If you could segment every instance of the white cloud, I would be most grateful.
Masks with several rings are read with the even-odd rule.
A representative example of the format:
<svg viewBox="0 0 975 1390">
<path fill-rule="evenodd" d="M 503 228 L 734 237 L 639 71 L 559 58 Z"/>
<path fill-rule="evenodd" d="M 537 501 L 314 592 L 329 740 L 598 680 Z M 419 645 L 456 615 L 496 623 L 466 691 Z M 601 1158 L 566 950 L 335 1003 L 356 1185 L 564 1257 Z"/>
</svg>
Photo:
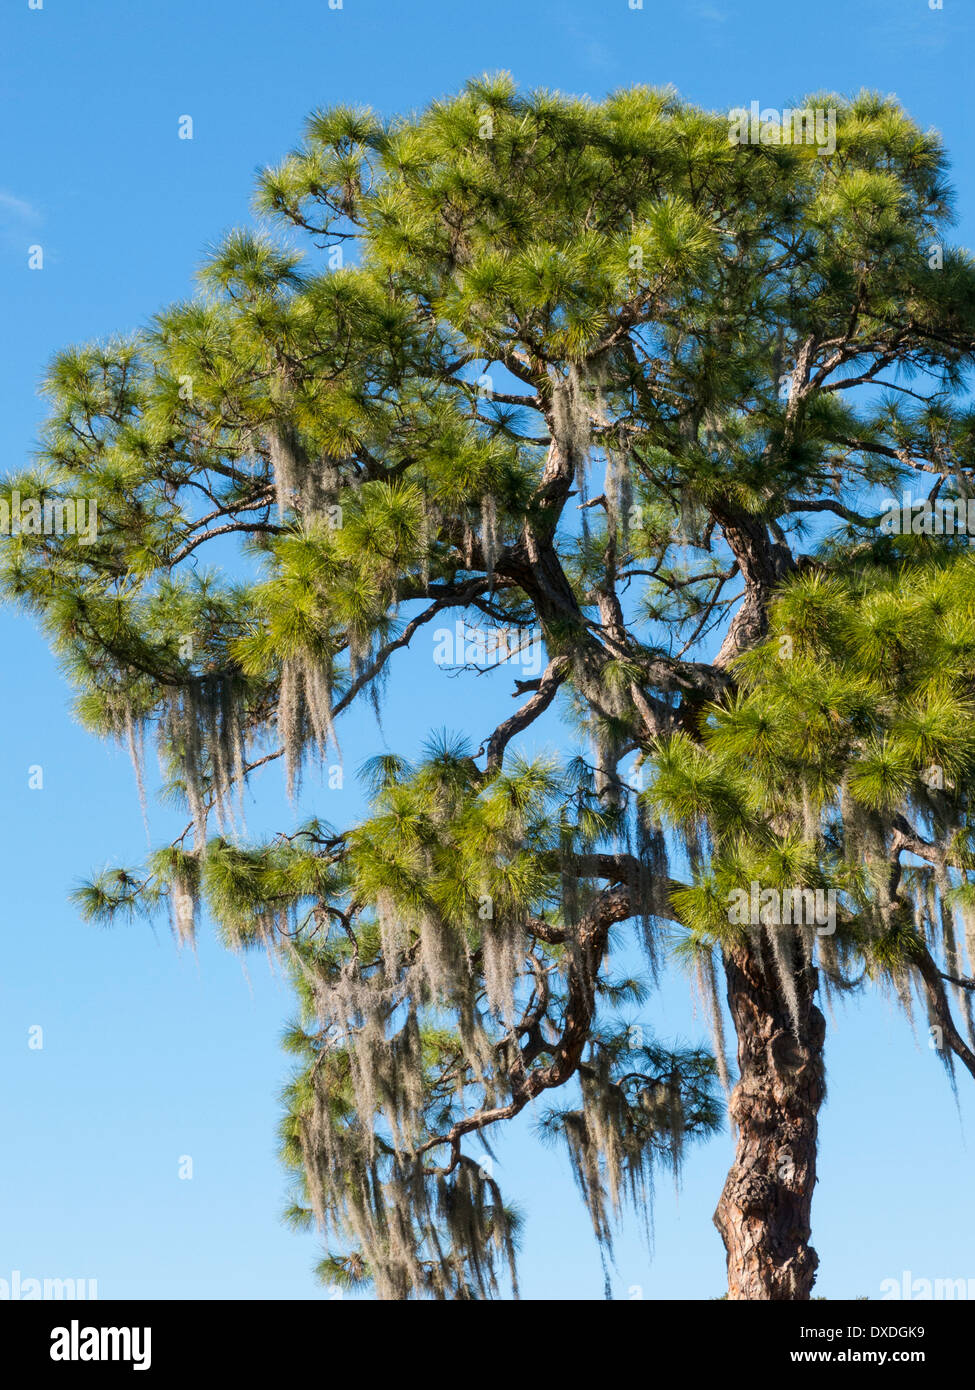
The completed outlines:
<svg viewBox="0 0 975 1390">
<path fill-rule="evenodd" d="M 0 213 L 6 220 L 15 219 L 22 222 L 35 222 L 40 220 L 41 214 L 31 203 L 0 188 Z"/>
</svg>

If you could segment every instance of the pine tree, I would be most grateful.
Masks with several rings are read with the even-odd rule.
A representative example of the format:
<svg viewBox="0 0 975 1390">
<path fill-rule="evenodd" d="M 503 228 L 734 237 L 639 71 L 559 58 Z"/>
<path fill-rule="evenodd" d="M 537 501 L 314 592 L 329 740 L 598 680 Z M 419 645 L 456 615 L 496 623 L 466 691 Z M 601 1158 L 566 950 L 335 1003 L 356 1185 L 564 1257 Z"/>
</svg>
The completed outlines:
<svg viewBox="0 0 975 1390">
<path fill-rule="evenodd" d="M 719 973 L 737 1037 L 736 1156 L 717 1210 L 733 1298 L 808 1299 L 818 1262 L 809 1241 L 826 1023 L 815 996 L 878 982 L 926 1006 L 941 1059 L 975 1073 L 970 1005 L 975 957 L 975 856 L 967 809 L 974 759 L 975 570 L 962 541 L 939 534 L 888 535 L 878 495 L 913 483 L 964 506 L 971 491 L 973 426 L 961 400 L 975 329 L 974 264 L 944 240 L 951 210 L 942 147 L 888 97 L 814 95 L 807 106 L 836 111 L 836 148 L 787 140 L 770 124 L 755 143 L 735 143 L 726 117 L 640 87 L 595 102 L 517 90 L 503 75 L 470 82 L 460 95 L 391 122 L 345 107 L 314 113 L 299 148 L 259 179 L 258 204 L 272 230 L 233 232 L 206 260 L 199 293 L 127 340 L 62 352 L 44 384 L 52 407 L 38 466 L 9 481 L 22 494 L 95 498 L 98 538 L 44 534 L 26 522 L 4 549 L 3 588 L 39 616 L 64 662 L 85 726 L 128 745 L 139 773 L 148 736 L 189 823 L 140 870 L 108 870 L 77 895 L 89 919 L 168 910 L 183 941 L 204 904 L 230 948 L 265 948 L 287 964 L 301 1008 L 286 1041 L 297 1062 L 283 1123 L 283 1151 L 298 1183 L 292 1218 L 326 1233 L 323 1277 L 393 1297 L 494 1297 L 514 1282 L 519 1219 L 479 1154 L 496 1128 L 551 1091 L 565 1096 L 540 1127 L 565 1146 L 604 1252 L 623 1202 L 646 1212 L 654 1169 L 718 1127 L 717 1076 L 727 1083 Z M 419 760 L 384 753 L 365 767 L 372 809 L 356 826 L 308 822 L 254 844 L 242 825 L 242 792 L 256 768 L 276 762 L 290 791 L 339 745 L 339 717 L 368 699 L 379 710 L 397 653 L 447 619 L 473 622 L 490 636 L 457 661 L 475 669 L 537 627 L 547 663 L 537 679 L 516 682 L 517 709 L 479 742 L 435 735 Z M 625 1024 L 644 986 L 608 971 L 611 932 L 634 922 L 654 973 L 673 934 L 711 1006 L 715 1049 L 664 1046 Z M 575 755 L 559 762 L 518 756 L 514 740 L 557 707 L 574 726 Z M 791 914 L 793 903 L 835 903 L 835 932 L 816 914 Z"/>
</svg>

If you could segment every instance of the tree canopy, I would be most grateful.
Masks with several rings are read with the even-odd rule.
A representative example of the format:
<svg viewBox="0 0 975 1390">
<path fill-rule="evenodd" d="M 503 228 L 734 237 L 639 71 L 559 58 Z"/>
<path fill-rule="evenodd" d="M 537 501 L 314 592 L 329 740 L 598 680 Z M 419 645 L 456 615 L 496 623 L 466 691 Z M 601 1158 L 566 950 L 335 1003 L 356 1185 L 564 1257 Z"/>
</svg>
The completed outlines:
<svg viewBox="0 0 975 1390">
<path fill-rule="evenodd" d="M 340 107 L 312 114 L 299 147 L 258 180 L 263 229 L 234 231 L 207 256 L 196 296 L 163 310 L 134 337 L 59 353 L 43 385 L 51 408 L 38 462 L 8 481 L 27 498 L 54 493 L 97 500 L 98 537 L 20 533 L 4 547 L 3 589 L 38 615 L 62 659 L 86 727 L 129 744 L 140 775 L 147 736 L 164 766 L 163 794 L 187 806 L 188 828 L 140 867 L 107 870 L 77 895 L 93 920 L 170 909 L 178 938 L 190 939 L 201 903 L 231 948 L 264 947 L 287 961 L 300 1004 L 282 1145 L 299 1187 L 292 1217 L 327 1232 L 323 1275 L 389 1296 L 494 1297 L 513 1281 L 519 1217 L 471 1147 L 539 1097 L 561 1092 L 541 1129 L 564 1142 L 602 1246 L 625 1199 L 645 1210 L 652 1170 L 719 1126 L 718 1076 L 729 1084 L 717 974 L 758 970 L 803 1055 L 770 1063 L 781 1115 L 822 1070 L 811 996 L 881 980 L 927 1006 L 942 1056 L 975 1072 L 966 948 L 975 961 L 970 794 L 975 759 L 975 569 L 963 536 L 887 533 L 884 500 L 906 488 L 967 504 L 975 459 L 966 381 L 975 339 L 974 263 L 947 241 L 951 204 L 944 149 L 888 96 L 813 94 L 807 105 L 836 111 L 836 150 L 778 139 L 734 144 L 727 116 L 688 105 L 669 90 L 627 89 L 598 102 L 517 89 L 503 74 L 402 118 Z M 458 615 L 493 635 L 540 630 L 545 667 L 499 724 L 367 763 L 371 811 L 358 825 L 311 821 L 254 844 L 242 829 L 242 793 L 254 769 L 276 761 L 289 791 L 339 743 L 345 711 L 396 696 L 396 653 Z M 714 1051 L 633 1038 L 625 1013 L 646 987 L 607 968 L 611 932 L 635 921 L 653 979 L 675 935 L 711 1003 Z M 729 894 L 752 885 L 835 893 L 837 929 L 730 919 Z M 575 729 L 570 757 L 527 758 L 516 740 L 557 707 Z M 787 1190 L 808 1205 L 814 1174 L 798 1163 L 762 1177 L 761 1215 Z M 798 1254 L 769 1296 L 808 1296 L 815 1258 Z M 732 1004 L 743 1076 L 754 1038 Z M 968 1040 L 953 1020 L 946 983 L 966 1015 Z"/>
</svg>

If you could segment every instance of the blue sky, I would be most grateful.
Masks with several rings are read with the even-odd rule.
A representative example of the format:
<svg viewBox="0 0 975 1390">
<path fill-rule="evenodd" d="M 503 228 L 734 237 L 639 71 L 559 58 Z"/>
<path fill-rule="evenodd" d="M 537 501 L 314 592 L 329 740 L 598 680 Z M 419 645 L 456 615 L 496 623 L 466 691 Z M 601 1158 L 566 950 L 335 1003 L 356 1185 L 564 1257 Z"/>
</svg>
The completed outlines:
<svg viewBox="0 0 975 1390">
<path fill-rule="evenodd" d="M 815 5 L 648 0 L 636 11 L 624 0 L 495 0 L 482 6 L 457 0 L 348 0 L 336 11 L 324 0 L 196 0 L 141 7 L 120 0 L 48 1 L 7 0 L 0 24 L 4 156 L 0 169 L 0 382 L 3 467 L 16 467 L 34 446 L 44 410 L 35 389 L 51 352 L 65 344 L 133 329 L 169 300 L 187 295 L 202 252 L 228 228 L 248 219 L 254 169 L 282 157 L 311 107 L 338 102 L 369 104 L 385 112 L 422 105 L 484 70 L 509 69 L 519 82 L 598 96 L 629 82 L 666 84 L 706 107 L 787 106 L 811 89 L 894 91 L 922 124 L 940 128 L 952 155 L 960 242 L 975 246 L 973 119 L 969 70 L 974 15 L 964 1 L 821 0 Z M 165 923 L 104 931 L 80 924 L 66 899 L 72 884 L 109 860 L 138 861 L 146 841 L 127 757 L 97 744 L 71 722 L 68 694 L 40 635 L 19 616 L 0 616 L 0 797 L 3 807 L 3 969 L 0 975 L 0 1276 L 97 1278 L 100 1297 L 326 1297 L 311 1277 L 317 1244 L 279 1224 L 287 1186 L 275 1155 L 278 1094 L 288 1068 L 277 1042 L 291 1005 L 286 987 L 259 957 L 241 964 L 204 935 L 197 955 L 177 953 Z M 975 1089 L 961 1076 L 957 1106 L 936 1059 L 889 1002 L 873 996 L 831 1020 L 814 1242 L 822 1260 L 818 1293 L 877 1297 L 886 1277 L 973 1277 Z M 731 1153 L 728 1133 L 690 1155 L 679 1195 L 663 1176 L 657 1191 L 652 1259 L 631 1222 L 618 1243 L 615 1296 L 709 1298 L 723 1292 L 723 1251 L 710 1219 Z M 522 1264 L 523 1294 L 544 1298 L 600 1298 L 603 1274 L 563 1158 L 533 1142 L 527 1120 L 500 1148 L 502 1184 L 528 1213 Z M 414 752 L 431 724 L 463 725 L 478 742 L 510 700 L 504 676 L 470 694 L 438 676 L 426 649 L 394 669 L 384 731 L 389 747 Z M 704 1036 L 685 978 L 675 969 L 638 1014 L 663 1038 Z M 365 712 L 342 729 L 347 768 L 384 745 Z M 356 794 L 309 785 L 305 804 L 342 823 L 356 813 Z M 252 811 L 253 828 L 283 824 L 273 775 Z M 29 246 L 43 246 L 44 270 L 28 270 Z M 28 766 L 44 767 L 43 790 L 28 789 Z M 193 117 L 193 141 L 176 138 L 182 115 Z M 154 839 L 167 833 L 168 815 L 153 811 Z M 178 1178 L 180 1156 L 193 1157 L 193 1180 Z M 43 1027 L 43 1050 L 28 1048 L 29 1029 Z"/>
</svg>

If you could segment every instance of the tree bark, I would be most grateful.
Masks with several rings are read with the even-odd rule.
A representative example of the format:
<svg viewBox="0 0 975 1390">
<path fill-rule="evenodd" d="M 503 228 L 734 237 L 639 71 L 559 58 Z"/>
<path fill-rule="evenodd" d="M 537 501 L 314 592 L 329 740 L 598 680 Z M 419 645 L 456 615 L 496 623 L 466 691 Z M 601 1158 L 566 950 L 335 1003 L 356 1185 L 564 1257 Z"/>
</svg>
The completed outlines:
<svg viewBox="0 0 975 1390">
<path fill-rule="evenodd" d="M 798 1023 L 790 1010 L 767 931 L 790 931 L 782 926 L 756 932 L 752 944 L 737 945 L 725 952 L 728 1003 L 737 1034 L 740 1079 L 731 1095 L 730 1114 L 737 1131 L 735 1158 L 713 1217 L 727 1251 L 729 1300 L 809 1300 L 819 1259 L 810 1243 L 810 1210 L 816 1175 L 818 1112 L 826 1093 L 823 1054 L 826 1021 L 814 1001 L 817 978 L 798 933 L 790 933 Z"/>
</svg>

